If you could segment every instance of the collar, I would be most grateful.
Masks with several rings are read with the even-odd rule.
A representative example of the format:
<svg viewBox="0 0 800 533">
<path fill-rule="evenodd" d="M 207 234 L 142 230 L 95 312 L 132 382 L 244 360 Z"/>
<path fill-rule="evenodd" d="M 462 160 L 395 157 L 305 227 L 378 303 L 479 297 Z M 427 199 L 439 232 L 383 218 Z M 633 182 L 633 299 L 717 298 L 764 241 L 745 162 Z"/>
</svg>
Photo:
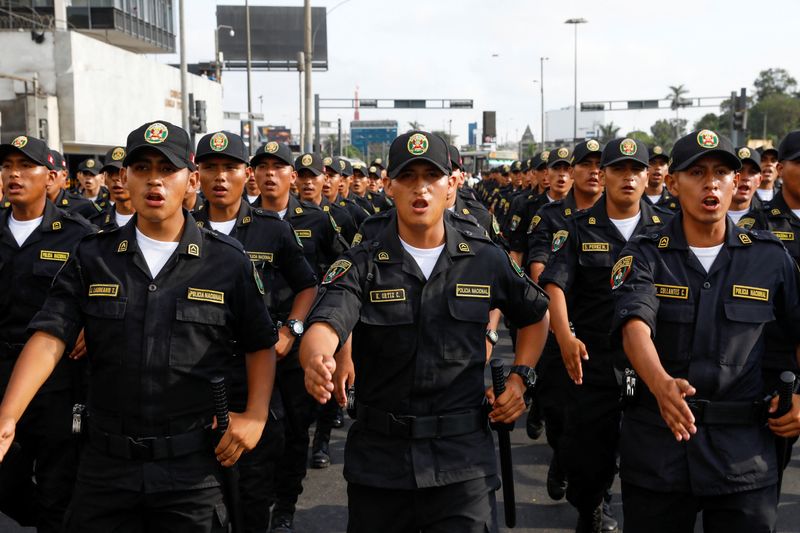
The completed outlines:
<svg viewBox="0 0 800 533">
<path fill-rule="evenodd" d="M 44 232 L 60 231 L 62 228 L 63 213 L 52 203 L 46 198 L 42 224 L 41 224 L 39 229 Z"/>
<path fill-rule="evenodd" d="M 182 209 L 185 219 L 184 229 L 177 248 L 177 252 L 181 255 L 198 258 L 202 257 L 203 243 L 203 237 L 201 231 L 192 215 L 186 209 Z M 135 253 L 138 249 L 136 237 L 136 223 L 138 220 L 138 214 L 134 214 L 133 223 L 125 225 L 117 234 L 116 253 Z"/>
<path fill-rule="evenodd" d="M 404 249 L 400 240 L 397 223 L 397 211 L 392 211 L 384 228 L 372 244 L 372 259 L 379 263 L 404 263 Z M 471 246 L 460 232 L 448 222 L 445 214 L 443 220 L 445 231 L 445 251 L 450 260 L 474 255 Z"/>
<path fill-rule="evenodd" d="M 771 201 L 763 203 L 764 209 L 767 215 L 772 218 L 783 218 L 791 221 L 796 218 L 786 202 L 781 189 L 776 193 Z M 754 198 L 758 197 L 754 194 Z"/>
<path fill-rule="evenodd" d="M 683 214 L 682 212 L 675 215 L 658 233 L 654 233 L 653 236 L 658 238 L 657 248 L 661 249 L 682 250 L 688 250 L 689 246 L 687 242 L 682 223 Z M 724 242 L 726 248 L 731 247 L 735 248 L 749 246 L 752 244 L 752 238 L 748 231 L 735 225 L 730 218 L 726 216 L 726 228 Z"/>
</svg>

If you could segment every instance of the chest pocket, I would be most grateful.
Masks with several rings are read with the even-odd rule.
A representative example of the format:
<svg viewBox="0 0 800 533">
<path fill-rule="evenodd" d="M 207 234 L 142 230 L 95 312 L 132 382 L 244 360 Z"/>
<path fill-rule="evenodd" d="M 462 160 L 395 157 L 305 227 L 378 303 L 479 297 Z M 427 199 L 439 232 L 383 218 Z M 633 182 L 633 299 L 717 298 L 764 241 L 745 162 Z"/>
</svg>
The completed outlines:
<svg viewBox="0 0 800 533">
<path fill-rule="evenodd" d="M 490 311 L 490 298 L 465 297 L 451 294 L 447 300 L 449 314 L 454 322 L 447 332 L 442 334 L 443 344 L 442 356 L 446 360 L 467 360 L 473 358 L 477 354 L 485 356 L 485 333 Z"/>
<path fill-rule="evenodd" d="M 219 364 L 219 360 L 214 358 L 233 354 L 235 346 L 226 347 L 219 342 L 225 337 L 226 323 L 226 306 L 215 303 L 190 300 L 181 298 L 176 301 L 175 321 L 172 326 L 170 342 L 170 367 L 183 371 L 190 371 L 198 366 L 211 366 Z"/>
<path fill-rule="evenodd" d="M 121 364 L 126 344 L 126 331 L 124 318 L 126 314 L 127 298 L 123 297 L 116 298 L 90 297 L 85 307 L 85 314 L 92 318 L 85 322 L 85 333 L 88 355 L 92 361 Z M 120 349 L 99 351 L 94 349 L 95 341 L 99 344 L 106 346 L 118 346 Z"/>
<path fill-rule="evenodd" d="M 51 279 L 55 278 L 56 275 L 64 264 L 64 262 L 58 261 L 50 261 L 38 260 L 33 263 L 32 271 L 35 276 L 40 276 L 47 277 Z"/>
<path fill-rule="evenodd" d="M 656 333 L 658 342 L 657 347 L 660 358 L 667 360 L 689 360 L 695 319 L 695 309 L 693 304 L 687 303 L 677 303 L 662 301 L 659 306 L 657 317 L 657 329 Z"/>
<path fill-rule="evenodd" d="M 606 268 L 611 269 L 614 263 L 614 260 L 610 252 L 600 251 L 580 251 L 578 257 L 578 262 L 581 266 L 591 268 Z M 592 243 L 583 243 L 582 246 L 585 246 Z"/>
<path fill-rule="evenodd" d="M 360 340 L 365 340 L 364 346 L 373 353 L 386 357 L 395 359 L 399 358 L 408 359 L 414 355 L 416 342 L 416 327 L 414 323 L 414 312 L 407 289 L 403 295 L 406 300 L 390 301 L 385 301 L 392 298 L 387 298 L 379 302 L 370 301 L 377 297 L 376 292 L 388 292 L 388 289 L 377 289 L 373 287 L 366 292 L 367 300 L 362 307 L 359 321 L 366 327 L 364 339 L 357 339 L 354 335 L 354 343 Z"/>
<path fill-rule="evenodd" d="M 721 340 L 722 346 L 720 352 L 720 363 L 727 365 L 741 366 L 745 364 L 750 353 L 760 339 L 762 330 L 764 325 L 775 320 L 775 316 L 771 305 L 767 302 L 724 302 L 724 313 L 727 320 L 732 322 L 731 327 L 727 328 Z"/>
</svg>

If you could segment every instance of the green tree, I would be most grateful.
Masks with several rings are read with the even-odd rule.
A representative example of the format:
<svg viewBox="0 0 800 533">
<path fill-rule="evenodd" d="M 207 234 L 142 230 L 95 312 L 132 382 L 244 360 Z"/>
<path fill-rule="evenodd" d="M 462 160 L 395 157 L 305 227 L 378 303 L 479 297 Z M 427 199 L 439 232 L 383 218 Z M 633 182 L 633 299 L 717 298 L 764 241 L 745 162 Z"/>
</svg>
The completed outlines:
<svg viewBox="0 0 800 533">
<path fill-rule="evenodd" d="M 626 137 L 642 142 L 649 147 L 655 144 L 652 136 L 646 132 L 640 130 L 636 130 L 627 133 Z"/>
<path fill-rule="evenodd" d="M 662 146 L 666 151 L 670 151 L 674 143 L 678 138 L 686 133 L 686 128 L 688 121 L 685 119 L 659 119 L 650 128 L 654 144 Z"/>
<path fill-rule="evenodd" d="M 769 68 L 760 72 L 757 78 L 754 82 L 756 101 L 761 101 L 773 95 L 783 95 L 794 94 L 797 89 L 797 82 L 784 68 Z"/>
<path fill-rule="evenodd" d="M 351 159 L 358 159 L 364 161 L 365 158 L 362 152 L 356 147 L 352 145 L 348 145 L 343 148 L 343 153 L 344 157 Z"/>
<path fill-rule="evenodd" d="M 715 131 L 719 131 L 726 128 L 727 130 L 728 126 L 721 127 L 721 123 L 720 116 L 714 113 L 707 113 L 695 122 L 694 127 L 695 130 L 704 129 L 709 129 Z"/>
<path fill-rule="evenodd" d="M 749 110 L 748 121 L 748 133 L 750 137 L 763 138 L 764 134 L 764 120 L 766 116 L 766 137 L 776 143 L 787 134 L 795 129 L 800 122 L 800 98 L 782 94 L 770 94 L 760 101 Z"/>
<path fill-rule="evenodd" d="M 687 88 L 683 84 L 675 86 L 669 86 L 669 92 L 666 98 L 670 100 L 670 106 L 672 110 L 676 111 L 676 118 L 678 110 L 682 107 L 682 102 L 683 96 L 689 92 Z"/>
<path fill-rule="evenodd" d="M 446 132 L 442 130 L 435 130 L 431 132 L 441 137 L 443 139 L 449 144 L 455 145 L 454 139 L 456 138 L 456 135 L 451 136 Z"/>
<path fill-rule="evenodd" d="M 608 124 L 604 125 L 600 125 L 599 130 L 599 141 L 604 144 L 617 137 L 619 133 L 620 127 L 615 125 L 613 121 Z"/>
</svg>

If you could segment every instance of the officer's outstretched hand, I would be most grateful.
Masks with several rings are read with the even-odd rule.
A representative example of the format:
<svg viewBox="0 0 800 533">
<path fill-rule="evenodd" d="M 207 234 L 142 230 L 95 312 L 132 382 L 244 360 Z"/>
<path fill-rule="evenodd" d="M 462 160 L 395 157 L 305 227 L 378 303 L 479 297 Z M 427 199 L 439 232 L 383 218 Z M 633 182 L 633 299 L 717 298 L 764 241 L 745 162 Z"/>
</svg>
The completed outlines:
<svg viewBox="0 0 800 533">
<path fill-rule="evenodd" d="M 0 420 L 0 462 L 2 462 L 11 446 L 14 440 L 16 423 L 12 417 L 2 417 Z"/>
<path fill-rule="evenodd" d="M 675 379 L 670 377 L 659 382 L 651 389 L 658 403 L 661 415 L 678 441 L 688 441 L 691 435 L 696 433 L 695 419 L 685 399 L 688 396 L 692 396 L 697 392 L 686 379 Z"/>
<path fill-rule="evenodd" d="M 305 386 L 308 393 L 321 404 L 325 404 L 331 397 L 334 391 L 333 374 L 336 369 L 336 362 L 333 355 L 326 355 L 318 354 L 311 357 L 305 367 Z"/>
<path fill-rule="evenodd" d="M 570 378 L 578 385 L 582 384 L 582 360 L 588 360 L 589 356 L 585 344 L 575 336 L 571 336 L 564 342 L 560 344 L 561 355 Z"/>
<path fill-rule="evenodd" d="M 229 415 L 229 426 L 215 449 L 217 460 L 225 467 L 233 466 L 239 459 L 243 453 L 251 450 L 257 445 L 265 426 L 265 420 L 246 413 L 231 413 Z"/>
<path fill-rule="evenodd" d="M 800 395 L 793 393 L 792 402 L 792 407 L 790 411 L 781 417 L 768 419 L 768 423 L 771 430 L 776 436 L 790 438 L 800 435 Z M 769 410 L 770 414 L 777 411 L 779 398 L 776 396 L 772 401 Z"/>
<path fill-rule="evenodd" d="M 524 399 L 525 387 L 520 376 L 516 374 L 510 374 L 506 381 L 506 391 L 497 398 L 495 398 L 492 386 L 486 389 L 486 396 L 490 404 L 493 408 L 489 415 L 490 423 L 510 424 L 517 420 L 525 411 L 526 407 Z"/>
</svg>

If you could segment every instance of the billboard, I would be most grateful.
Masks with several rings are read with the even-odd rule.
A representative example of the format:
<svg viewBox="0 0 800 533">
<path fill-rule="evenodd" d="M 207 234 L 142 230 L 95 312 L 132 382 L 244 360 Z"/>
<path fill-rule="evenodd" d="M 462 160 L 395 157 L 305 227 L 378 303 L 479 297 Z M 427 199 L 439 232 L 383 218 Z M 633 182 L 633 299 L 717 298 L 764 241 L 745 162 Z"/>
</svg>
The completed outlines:
<svg viewBox="0 0 800 533">
<path fill-rule="evenodd" d="M 266 70 L 297 70 L 298 52 L 304 51 L 304 8 L 287 6 L 250 6 L 251 50 L 251 64 L 253 69 Z M 219 49 L 223 54 L 225 68 L 234 70 L 246 68 L 247 53 L 246 36 L 245 6 L 227 6 L 219 5 L 216 12 L 218 26 L 231 26 L 234 31 L 233 37 L 227 28 L 218 30 Z M 313 7 L 312 12 L 312 65 L 314 70 L 328 70 L 326 13 L 326 7 Z"/>
<path fill-rule="evenodd" d="M 373 158 L 388 151 L 388 147 L 397 136 L 398 126 L 397 121 L 390 120 L 380 121 L 382 120 L 371 121 L 361 120 L 361 121 L 351 121 L 351 144 L 357 148 L 368 159 Z"/>
</svg>

